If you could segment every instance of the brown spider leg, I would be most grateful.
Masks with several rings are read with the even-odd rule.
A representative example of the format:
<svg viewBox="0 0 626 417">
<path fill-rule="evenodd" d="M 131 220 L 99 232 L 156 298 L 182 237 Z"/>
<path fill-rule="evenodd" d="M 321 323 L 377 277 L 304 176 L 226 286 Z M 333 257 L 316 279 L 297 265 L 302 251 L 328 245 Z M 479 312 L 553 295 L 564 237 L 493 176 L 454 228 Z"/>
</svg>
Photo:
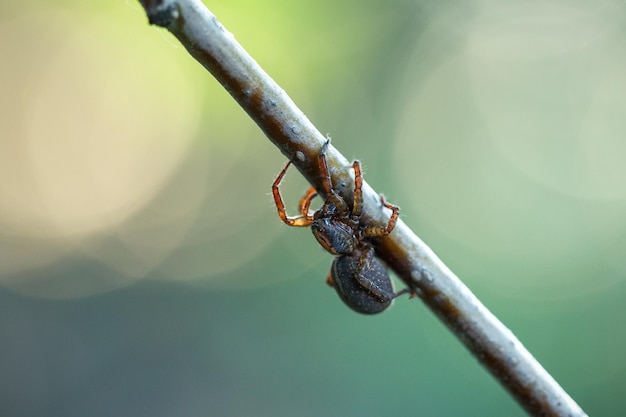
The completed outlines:
<svg viewBox="0 0 626 417">
<path fill-rule="evenodd" d="M 332 271 L 329 271 L 328 276 L 327 274 L 326 284 L 331 287 L 334 287 L 334 283 L 332 277 Z"/>
<path fill-rule="evenodd" d="M 332 183 L 326 159 L 325 153 L 328 146 L 330 142 L 329 138 L 323 145 L 318 158 L 322 176 L 322 180 L 325 191 L 327 195 L 327 202 L 329 202 L 337 208 L 341 212 L 346 213 L 348 209 L 347 205 L 344 199 L 336 193 L 336 192 L 332 187 Z"/>
<path fill-rule="evenodd" d="M 352 215 L 353 219 L 359 219 L 362 213 L 362 206 L 363 202 L 362 193 L 362 176 L 360 163 L 357 159 L 353 162 L 354 176 L 354 181 L 355 185 L 353 197 L 353 204 Z"/>
<path fill-rule="evenodd" d="M 400 296 L 405 294 L 409 294 L 409 298 L 412 298 L 416 296 L 410 289 L 406 288 L 405 288 L 393 294 L 392 299 L 394 299 Z"/>
<path fill-rule="evenodd" d="M 299 209 L 302 216 L 309 216 L 309 210 L 312 200 L 316 197 L 317 193 L 314 187 L 311 187 L 307 192 L 302 198 L 300 201 L 299 205 Z"/>
<path fill-rule="evenodd" d="M 386 202 L 383 196 L 381 194 L 381 204 L 387 208 L 391 209 L 392 213 L 388 223 L 386 227 L 372 226 L 365 228 L 362 232 L 362 237 L 376 237 L 388 235 L 392 231 L 396 224 L 399 214 L 399 207 L 392 204 Z"/>
<path fill-rule="evenodd" d="M 313 197 L 310 194 L 310 190 L 301 202 L 301 211 L 305 211 L 302 209 L 306 206 L 307 213 L 299 216 L 289 217 L 286 212 L 284 203 L 279 190 L 279 186 L 291 162 L 288 162 L 275 181 L 272 186 L 272 192 L 279 216 L 283 222 L 291 226 L 303 227 L 311 225 L 314 219 L 313 215 L 308 215 L 308 208 Z"/>
</svg>

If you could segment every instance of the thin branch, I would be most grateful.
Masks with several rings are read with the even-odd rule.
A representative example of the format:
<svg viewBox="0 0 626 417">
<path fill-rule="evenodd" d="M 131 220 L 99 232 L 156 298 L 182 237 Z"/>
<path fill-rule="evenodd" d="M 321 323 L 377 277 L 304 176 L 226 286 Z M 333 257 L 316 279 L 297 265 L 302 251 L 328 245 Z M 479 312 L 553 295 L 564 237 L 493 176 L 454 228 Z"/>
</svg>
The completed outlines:
<svg viewBox="0 0 626 417">
<path fill-rule="evenodd" d="M 392 233 L 376 242 L 376 253 L 399 276 L 450 329 L 531 415 L 577 417 L 587 415 L 535 359 L 522 344 L 471 292 L 448 268 L 402 221 L 398 222 Z M 325 138 L 312 124 L 287 95 L 245 51 L 200 0 L 140 0 L 147 13 L 150 23 L 167 28 L 185 47 L 224 87 L 259 126 L 268 137 L 316 189 L 323 190 L 317 157 Z M 353 183 L 349 161 L 330 145 L 326 154 L 333 183 L 338 185 L 338 193 L 351 204 Z M 362 219 L 373 224 L 384 224 L 390 215 L 389 210 L 381 208 L 378 194 L 364 182 L 363 187 L 364 206 Z"/>
</svg>

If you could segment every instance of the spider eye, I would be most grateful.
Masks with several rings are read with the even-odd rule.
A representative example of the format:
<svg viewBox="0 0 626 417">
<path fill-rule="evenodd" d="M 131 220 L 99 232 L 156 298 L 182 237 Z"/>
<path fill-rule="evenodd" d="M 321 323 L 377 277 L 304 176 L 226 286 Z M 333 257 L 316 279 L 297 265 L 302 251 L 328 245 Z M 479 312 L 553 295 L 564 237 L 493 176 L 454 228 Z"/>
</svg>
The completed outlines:
<svg viewBox="0 0 626 417">
<path fill-rule="evenodd" d="M 337 208 L 334 204 L 328 203 L 326 206 L 324 211 L 325 211 L 326 216 L 334 216 L 337 212 Z"/>
<path fill-rule="evenodd" d="M 330 218 L 335 216 L 337 212 L 337 208 L 334 204 L 328 203 L 327 203 L 320 209 L 314 213 L 314 219 L 318 220 L 322 220 Z"/>
</svg>

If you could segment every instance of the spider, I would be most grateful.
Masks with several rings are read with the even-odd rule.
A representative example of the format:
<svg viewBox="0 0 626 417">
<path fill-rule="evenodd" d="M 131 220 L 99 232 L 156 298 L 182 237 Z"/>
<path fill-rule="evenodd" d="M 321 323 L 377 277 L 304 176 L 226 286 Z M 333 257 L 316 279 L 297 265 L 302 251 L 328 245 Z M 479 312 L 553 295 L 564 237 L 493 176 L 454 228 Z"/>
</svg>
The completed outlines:
<svg viewBox="0 0 626 417">
<path fill-rule="evenodd" d="M 399 213 L 399 208 L 386 202 L 381 194 L 380 203 L 393 211 L 386 227 L 360 225 L 363 204 L 362 189 L 362 178 L 360 162 L 356 160 L 352 163 L 355 179 L 353 203 L 351 211 L 345 200 L 333 189 L 325 154 L 330 141 L 328 139 L 322 147 L 318 158 L 326 200 L 320 209 L 310 215 L 309 210 L 312 201 L 317 194 L 315 188 L 311 187 L 299 202 L 300 216 L 288 217 L 279 189 L 281 183 L 291 163 L 289 161 L 273 183 L 272 191 L 279 216 L 283 222 L 290 226 L 302 227 L 311 226 L 312 231 L 319 244 L 335 257 L 326 281 L 328 285 L 334 287 L 343 302 L 355 311 L 364 314 L 374 314 L 382 312 L 390 306 L 394 298 L 409 291 L 403 290 L 394 294 L 392 282 L 382 262 L 376 257 L 370 239 L 387 235 L 394 229 Z"/>
</svg>

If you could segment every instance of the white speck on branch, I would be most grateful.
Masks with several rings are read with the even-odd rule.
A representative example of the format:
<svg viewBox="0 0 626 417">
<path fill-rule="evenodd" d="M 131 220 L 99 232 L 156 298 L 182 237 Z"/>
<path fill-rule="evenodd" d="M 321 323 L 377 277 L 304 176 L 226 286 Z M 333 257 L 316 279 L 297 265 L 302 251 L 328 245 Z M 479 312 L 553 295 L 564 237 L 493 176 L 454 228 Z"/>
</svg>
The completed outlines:
<svg viewBox="0 0 626 417">
<path fill-rule="evenodd" d="M 467 347 L 475 356 L 517 400 L 533 416 L 583 417 L 587 415 L 529 352 L 507 327 L 502 324 L 422 241 L 400 219 L 392 233 L 375 243 L 376 254 L 403 280 Z M 140 0 L 147 14 L 150 23 L 167 28 L 184 46 L 223 86 L 258 125 L 268 137 L 317 190 L 323 190 L 317 157 L 326 139 L 313 125 L 287 95 L 237 42 L 200 0 Z M 334 184 L 347 184 L 337 191 L 350 205 L 353 180 L 348 160 L 330 145 L 325 155 Z M 389 211 L 380 209 L 378 194 L 364 182 L 363 187 L 363 220 L 375 224 L 384 224 L 389 216 Z"/>
</svg>

